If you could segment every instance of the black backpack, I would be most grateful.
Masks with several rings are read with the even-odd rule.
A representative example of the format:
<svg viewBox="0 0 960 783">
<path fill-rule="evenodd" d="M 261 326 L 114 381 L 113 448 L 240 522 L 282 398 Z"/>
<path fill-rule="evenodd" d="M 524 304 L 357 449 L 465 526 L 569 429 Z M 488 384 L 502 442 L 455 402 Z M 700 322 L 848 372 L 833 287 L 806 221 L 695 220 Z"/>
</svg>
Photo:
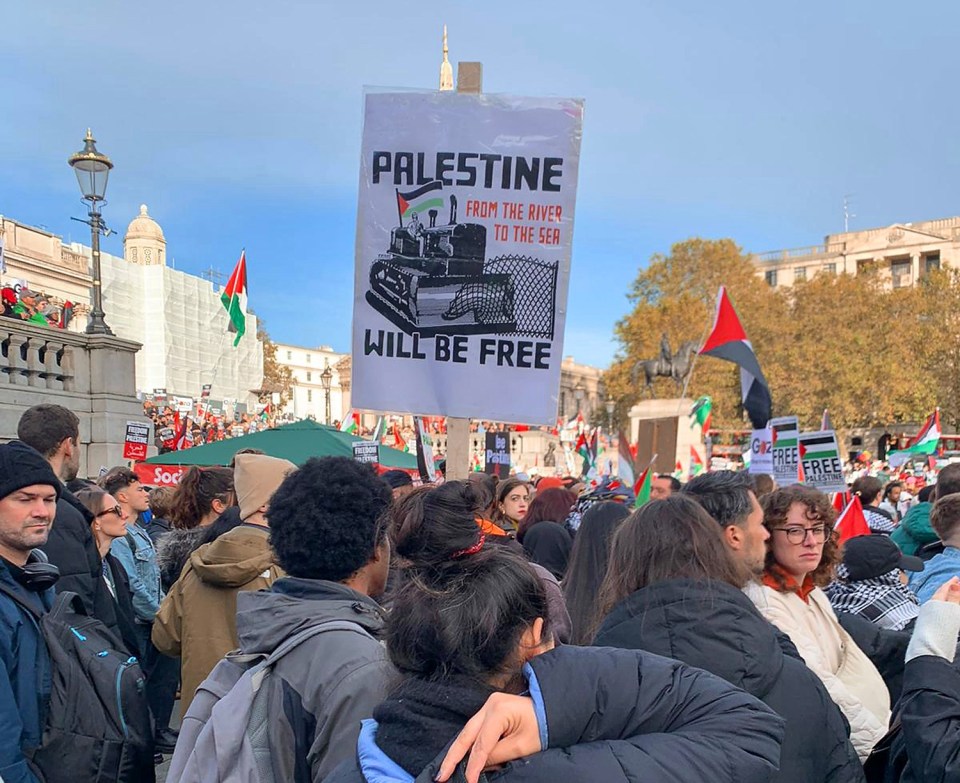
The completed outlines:
<svg viewBox="0 0 960 783">
<path fill-rule="evenodd" d="M 45 783 L 112 783 L 153 780 L 153 742 L 149 710 L 145 692 L 145 678 L 137 659 L 125 652 L 122 643 L 97 619 L 88 615 L 81 598 L 73 592 L 58 594 L 49 613 L 40 614 L 12 590 L 0 583 L 0 590 L 28 612 L 37 622 L 50 657 L 52 677 L 51 693 L 42 742 L 29 759 L 41 773 Z"/>
</svg>

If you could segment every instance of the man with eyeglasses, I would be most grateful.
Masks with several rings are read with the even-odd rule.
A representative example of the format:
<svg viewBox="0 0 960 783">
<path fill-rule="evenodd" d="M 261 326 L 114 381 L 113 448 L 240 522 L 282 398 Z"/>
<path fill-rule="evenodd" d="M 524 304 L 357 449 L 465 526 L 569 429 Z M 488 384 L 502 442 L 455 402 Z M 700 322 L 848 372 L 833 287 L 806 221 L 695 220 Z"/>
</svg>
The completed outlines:
<svg viewBox="0 0 960 783">
<path fill-rule="evenodd" d="M 774 491 L 763 499 L 764 523 L 771 535 L 761 589 L 749 595 L 763 615 L 791 638 L 809 668 L 820 677 L 830 695 L 844 713 L 851 726 L 851 741 L 862 762 L 886 732 L 890 716 L 890 696 L 883 679 L 875 666 L 839 622 L 822 588 L 832 581 L 839 558 L 837 545 L 832 535 L 836 514 L 826 495 L 808 486 L 792 485 Z"/>
</svg>

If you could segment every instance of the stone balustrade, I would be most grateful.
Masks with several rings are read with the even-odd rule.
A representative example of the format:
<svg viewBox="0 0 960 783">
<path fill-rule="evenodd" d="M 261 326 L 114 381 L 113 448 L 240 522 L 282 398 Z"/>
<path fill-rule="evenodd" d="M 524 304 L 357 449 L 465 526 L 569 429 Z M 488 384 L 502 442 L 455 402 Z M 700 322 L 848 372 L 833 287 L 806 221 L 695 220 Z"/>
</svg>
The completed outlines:
<svg viewBox="0 0 960 783">
<path fill-rule="evenodd" d="M 59 404 L 75 412 L 80 419 L 81 475 L 95 474 L 100 466 L 122 464 L 122 451 L 126 421 L 142 419 L 142 408 L 136 397 L 135 356 L 140 347 L 138 343 L 108 335 L 90 335 L 49 328 L 12 318 L 0 317 L 0 441 L 15 438 L 19 418 L 27 408 L 44 403 Z"/>
</svg>

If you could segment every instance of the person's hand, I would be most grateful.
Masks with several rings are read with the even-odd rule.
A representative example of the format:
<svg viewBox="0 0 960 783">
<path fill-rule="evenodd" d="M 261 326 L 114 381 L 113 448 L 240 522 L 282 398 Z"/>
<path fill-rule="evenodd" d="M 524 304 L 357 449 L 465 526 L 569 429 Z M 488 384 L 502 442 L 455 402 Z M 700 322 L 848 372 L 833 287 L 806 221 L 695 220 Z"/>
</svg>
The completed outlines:
<svg viewBox="0 0 960 783">
<path fill-rule="evenodd" d="M 461 760 L 469 753 L 465 776 L 468 783 L 476 783 L 484 769 L 533 754 L 542 750 L 539 727 L 532 698 L 501 693 L 496 693 L 490 696 L 479 712 L 470 719 L 451 746 L 443 760 L 436 780 L 442 783 L 448 780 Z"/>
<path fill-rule="evenodd" d="M 954 576 L 937 590 L 932 597 L 932 600 L 943 601 L 960 605 L 960 578 Z"/>
</svg>

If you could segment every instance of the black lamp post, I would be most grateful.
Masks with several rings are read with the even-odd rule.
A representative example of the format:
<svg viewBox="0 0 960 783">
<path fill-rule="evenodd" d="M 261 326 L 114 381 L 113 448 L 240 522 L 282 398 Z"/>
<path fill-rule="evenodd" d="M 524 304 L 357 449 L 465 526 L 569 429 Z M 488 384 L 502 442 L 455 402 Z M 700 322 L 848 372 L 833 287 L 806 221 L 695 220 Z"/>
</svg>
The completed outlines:
<svg viewBox="0 0 960 783">
<path fill-rule="evenodd" d="M 607 416 L 608 431 L 612 433 L 612 425 L 613 415 L 616 405 L 615 401 L 612 397 L 608 397 L 605 403 L 605 405 Z"/>
<path fill-rule="evenodd" d="M 102 220 L 100 213 L 101 204 L 105 204 L 105 192 L 109 174 L 114 165 L 108 157 L 97 151 L 91 130 L 88 129 L 82 150 L 73 154 L 68 160 L 77 177 L 83 200 L 89 203 L 88 220 L 73 218 L 90 226 L 93 267 L 93 305 L 86 333 L 113 335 L 112 329 L 105 323 L 102 305 L 102 288 L 99 239 L 101 234 L 108 235 L 109 231 Z"/>
<path fill-rule="evenodd" d="M 325 423 L 329 425 L 331 422 L 331 392 L 332 372 L 328 362 L 320 376 L 321 384 L 324 390 L 325 396 Z"/>
</svg>

